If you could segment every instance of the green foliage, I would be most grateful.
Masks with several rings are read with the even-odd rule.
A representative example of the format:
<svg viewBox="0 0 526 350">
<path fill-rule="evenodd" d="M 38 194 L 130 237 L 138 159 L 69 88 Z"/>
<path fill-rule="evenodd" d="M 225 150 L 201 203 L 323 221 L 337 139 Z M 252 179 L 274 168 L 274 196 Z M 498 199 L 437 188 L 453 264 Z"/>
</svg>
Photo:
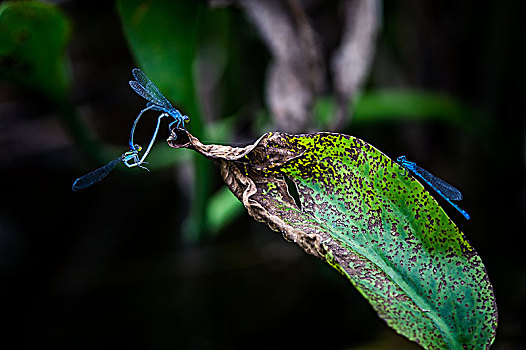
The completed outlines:
<svg viewBox="0 0 526 350">
<path fill-rule="evenodd" d="M 497 312 L 494 294 L 482 261 L 455 224 L 423 186 L 400 166 L 374 147 L 359 139 L 347 135 L 325 133 L 296 135 L 270 133 L 263 135 L 255 144 L 242 148 L 214 145 L 204 145 L 189 133 L 179 132 L 177 137 L 169 140 L 171 147 L 189 147 L 219 163 L 224 180 L 234 194 L 256 220 L 264 222 L 309 253 L 326 261 L 348 278 L 391 328 L 427 349 L 473 349 L 488 348 L 493 341 L 497 322 Z M 286 177 L 295 184 L 299 197 L 300 205 L 291 197 Z"/>
<path fill-rule="evenodd" d="M 70 75 L 67 69 L 65 54 L 65 49 L 71 35 L 71 25 L 65 16 L 55 7 L 45 3 L 29 1 L 21 2 L 5 2 L 0 5 L 0 78 L 37 91 L 44 94 L 58 104 L 63 104 L 65 99 L 69 98 Z"/>
</svg>

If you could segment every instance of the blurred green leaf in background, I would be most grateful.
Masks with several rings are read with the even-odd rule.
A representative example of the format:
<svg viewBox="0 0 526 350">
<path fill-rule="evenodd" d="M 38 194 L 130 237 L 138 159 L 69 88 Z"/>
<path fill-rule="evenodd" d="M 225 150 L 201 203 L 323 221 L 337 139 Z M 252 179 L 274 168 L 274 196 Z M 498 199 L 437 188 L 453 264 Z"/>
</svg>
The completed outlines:
<svg viewBox="0 0 526 350">
<path fill-rule="evenodd" d="M 61 121 L 72 137 L 86 154 L 100 162 L 104 162 L 114 156 L 112 151 L 97 141 L 97 137 L 80 120 L 71 96 L 72 79 L 66 54 L 66 48 L 72 35 L 72 30 L 70 22 L 60 9 L 50 4 L 36 1 L 3 2 L 0 6 L 0 78 L 14 84 L 37 92 L 49 99 L 58 111 Z"/>
<path fill-rule="evenodd" d="M 44 94 L 59 106 L 70 99 L 69 92 L 71 79 L 66 57 L 66 47 L 71 37 L 71 23 L 57 7 L 45 3 L 33 1 L 20 1 L 18 2 L 5 2 L 0 5 L 0 78 L 16 83 Z"/>
</svg>

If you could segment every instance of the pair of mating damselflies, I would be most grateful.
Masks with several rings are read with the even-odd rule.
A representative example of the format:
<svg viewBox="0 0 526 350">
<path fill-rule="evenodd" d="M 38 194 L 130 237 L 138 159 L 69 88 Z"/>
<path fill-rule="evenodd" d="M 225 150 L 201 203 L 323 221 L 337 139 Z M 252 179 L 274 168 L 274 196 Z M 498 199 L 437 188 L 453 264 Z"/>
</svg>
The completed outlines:
<svg viewBox="0 0 526 350">
<path fill-rule="evenodd" d="M 129 144 L 130 150 L 124 153 L 119 157 L 111 161 L 105 165 L 77 179 L 71 188 L 75 191 L 89 187 L 105 178 L 120 162 L 131 168 L 136 166 L 148 170 L 143 164 L 147 164 L 145 160 L 152 147 L 157 135 L 162 117 L 171 117 L 174 119 L 169 125 L 170 132 L 174 123 L 176 128 L 184 128 L 184 123 L 189 121 L 188 116 L 182 114 L 176 109 L 171 104 L 160 91 L 140 69 L 135 68 L 131 71 L 136 81 L 129 81 L 131 87 L 135 92 L 148 101 L 146 108 L 141 111 L 133 123 L 130 135 Z M 140 154 L 142 147 L 134 143 L 134 133 L 138 122 L 143 113 L 149 110 L 161 112 L 158 118 L 156 128 L 148 146 L 141 158 Z"/>
</svg>

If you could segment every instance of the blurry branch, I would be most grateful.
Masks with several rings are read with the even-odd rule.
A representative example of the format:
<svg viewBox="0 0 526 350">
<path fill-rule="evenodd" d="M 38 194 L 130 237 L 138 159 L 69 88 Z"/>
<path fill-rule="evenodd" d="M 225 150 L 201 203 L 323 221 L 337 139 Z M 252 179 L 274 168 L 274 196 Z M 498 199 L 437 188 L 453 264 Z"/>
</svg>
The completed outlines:
<svg viewBox="0 0 526 350">
<path fill-rule="evenodd" d="M 273 55 L 273 61 L 268 69 L 266 87 L 266 96 L 268 105 L 278 130 L 293 132 L 309 131 L 313 126 L 311 114 L 314 101 L 323 91 L 327 78 L 321 42 L 320 38 L 312 27 L 306 14 L 301 0 L 270 0 L 266 1 L 254 0 L 209 0 L 209 5 L 217 7 L 235 4 L 241 7 L 257 28 L 263 40 Z M 333 131 L 345 126 L 350 111 L 349 104 L 364 85 L 374 57 L 376 39 L 381 23 L 381 0 L 345 0 L 341 6 L 345 23 L 342 35 L 342 41 L 331 60 L 331 68 L 334 85 L 334 90 L 338 103 L 338 109 L 329 127 Z"/>
<path fill-rule="evenodd" d="M 273 61 L 268 69 L 266 87 L 266 95 L 267 103 L 274 118 L 278 130 L 293 132 L 307 131 L 311 123 L 311 109 L 314 99 L 321 91 L 325 84 L 325 72 L 320 41 L 309 21 L 299 0 L 289 0 L 285 1 L 273 0 L 264 1 L 256 0 L 240 0 L 235 3 L 243 8 L 250 20 L 254 23 L 260 34 L 273 56 Z M 228 4 L 224 1 L 211 1 L 211 5 L 217 6 Z"/>
<path fill-rule="evenodd" d="M 257 27 L 263 39 L 269 48 L 274 58 L 268 69 L 266 87 L 266 99 L 272 114 L 274 116 L 277 129 L 289 132 L 297 132 L 306 131 L 310 124 L 310 110 L 315 97 L 321 90 L 324 80 L 324 69 L 321 57 L 321 49 L 313 30 L 309 23 L 301 5 L 295 0 L 288 0 L 288 9 L 284 2 L 276 0 L 267 1 L 251 0 L 242 0 L 240 4 Z"/>
<path fill-rule="evenodd" d="M 337 130 L 343 127 L 349 114 L 349 106 L 350 100 L 354 99 L 365 82 L 372 63 L 375 51 L 375 44 L 377 35 L 381 25 L 381 4 L 380 0 L 348 0 L 343 4 L 345 16 L 345 25 L 341 43 L 331 60 L 331 68 L 333 77 L 334 87 L 339 106 L 337 115 L 330 128 L 332 130 Z"/>
</svg>

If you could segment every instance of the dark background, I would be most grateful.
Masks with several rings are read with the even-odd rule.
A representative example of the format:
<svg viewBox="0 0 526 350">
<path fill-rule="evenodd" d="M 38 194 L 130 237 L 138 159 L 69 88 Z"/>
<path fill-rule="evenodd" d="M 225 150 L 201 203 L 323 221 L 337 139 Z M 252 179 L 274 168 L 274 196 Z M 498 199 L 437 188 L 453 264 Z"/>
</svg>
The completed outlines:
<svg viewBox="0 0 526 350">
<path fill-rule="evenodd" d="M 333 269 L 308 255 L 244 213 L 215 234 L 189 242 L 181 231 L 189 209 L 184 167 L 165 167 L 151 172 L 117 171 L 91 189 L 74 194 L 70 187 L 75 178 L 101 165 L 83 155 L 64 129 L 53 106 L 40 95 L 10 83 L 0 81 L 0 176 L 2 187 L 0 205 L 0 313 L 4 319 L 2 341 L 14 348 L 182 348 L 186 349 L 253 348 L 395 349 L 413 346 L 387 328 L 364 299 Z M 522 242 L 525 231 L 525 149 L 524 66 L 525 58 L 524 4 L 519 1 L 494 2 L 490 1 L 387 1 L 383 7 L 384 20 L 366 89 L 400 86 L 442 92 L 478 110 L 491 128 L 481 137 L 438 120 L 356 123 L 341 131 L 360 137 L 392 157 L 404 154 L 461 188 L 465 198 L 461 205 L 473 218 L 467 223 L 453 208 L 445 206 L 482 258 L 495 289 L 499 311 L 499 326 L 493 349 L 526 349 L 525 331 L 526 279 Z M 126 147 L 130 122 L 143 105 L 128 86 L 131 68 L 136 66 L 128 48 L 114 4 L 108 1 L 70 1 L 57 4 L 73 22 L 74 32 L 68 51 L 73 79 L 73 99 L 84 122 L 91 125 L 105 142 Z M 251 80 L 235 82 L 256 91 L 245 104 L 264 108 L 263 81 L 270 56 L 240 9 L 230 8 L 238 29 L 248 31 L 252 50 L 242 51 L 240 60 L 254 71 Z M 259 135 L 247 126 L 254 110 L 248 109 L 245 121 L 237 126 L 236 141 L 256 139 Z M 338 38 L 338 31 L 321 32 L 329 51 Z M 210 172 L 212 188 L 220 188 L 219 170 Z M 336 8 L 318 9 L 327 19 Z M 161 139 L 169 135 L 162 129 Z"/>
</svg>

